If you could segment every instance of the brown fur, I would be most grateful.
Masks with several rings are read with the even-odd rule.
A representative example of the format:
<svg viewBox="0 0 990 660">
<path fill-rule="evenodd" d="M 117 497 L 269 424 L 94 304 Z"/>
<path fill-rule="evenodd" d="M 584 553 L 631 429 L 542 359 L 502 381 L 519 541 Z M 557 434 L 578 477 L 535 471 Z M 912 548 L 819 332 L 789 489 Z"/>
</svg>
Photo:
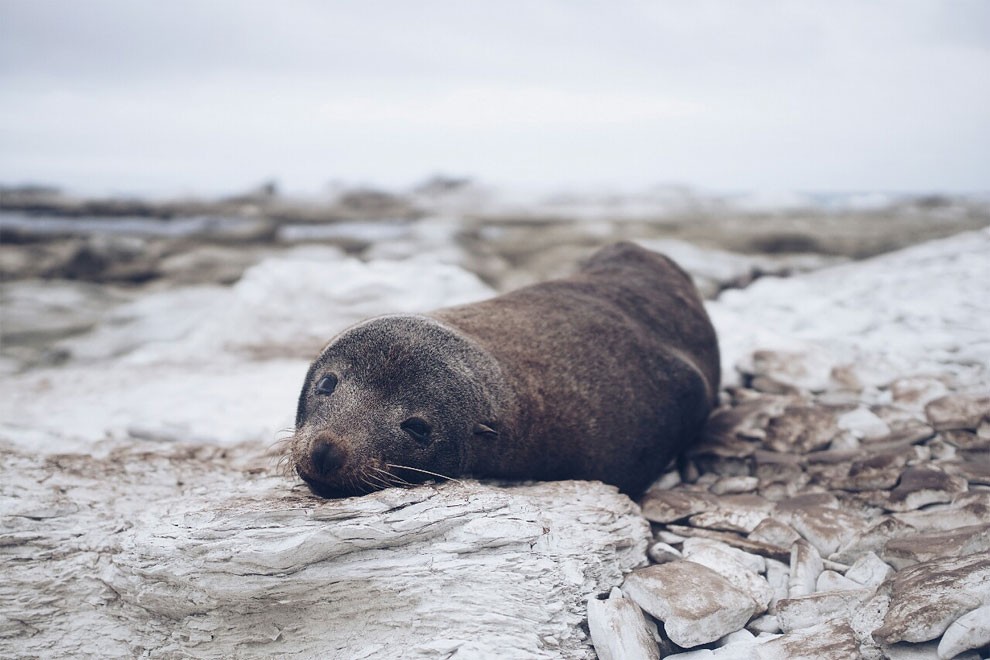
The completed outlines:
<svg viewBox="0 0 990 660">
<path fill-rule="evenodd" d="M 626 242 L 601 249 L 572 277 L 538 284 L 477 303 L 439 310 L 426 316 L 387 316 L 356 325 L 334 339 L 312 365 L 301 395 L 290 460 L 316 493 L 329 496 L 360 493 L 394 484 L 422 480 L 432 473 L 526 479 L 598 479 L 634 495 L 644 490 L 674 456 L 696 440 L 716 399 L 719 380 L 719 357 L 716 336 L 690 278 L 669 259 Z M 400 425 L 413 416 L 433 426 L 429 442 L 416 442 Z M 332 395 L 318 395 L 313 389 L 325 373 L 337 374 L 340 382 Z M 333 448 L 334 461 L 312 457 L 319 445 Z"/>
</svg>

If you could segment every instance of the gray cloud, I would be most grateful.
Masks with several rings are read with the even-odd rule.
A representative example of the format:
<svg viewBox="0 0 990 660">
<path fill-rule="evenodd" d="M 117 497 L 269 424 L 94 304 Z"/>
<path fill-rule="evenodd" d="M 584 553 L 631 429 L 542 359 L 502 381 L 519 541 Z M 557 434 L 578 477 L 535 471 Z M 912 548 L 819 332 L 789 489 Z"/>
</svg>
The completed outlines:
<svg viewBox="0 0 990 660">
<path fill-rule="evenodd" d="M 644 184 L 673 179 L 713 188 L 888 189 L 990 189 L 990 8 L 980 1 L 686 2 L 402 2 L 114 1 L 61 2 L 0 0 L 0 181 L 49 180 L 88 190 L 218 190 L 275 175 L 294 187 L 311 189 L 334 177 L 403 183 L 440 169 L 497 181 L 541 185 L 575 182 Z"/>
</svg>

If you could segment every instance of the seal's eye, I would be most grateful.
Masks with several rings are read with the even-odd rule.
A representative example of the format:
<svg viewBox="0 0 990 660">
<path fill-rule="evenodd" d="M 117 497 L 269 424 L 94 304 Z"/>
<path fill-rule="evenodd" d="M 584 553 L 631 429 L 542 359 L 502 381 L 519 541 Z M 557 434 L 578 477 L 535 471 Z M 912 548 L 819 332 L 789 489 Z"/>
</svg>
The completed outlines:
<svg viewBox="0 0 990 660">
<path fill-rule="evenodd" d="M 316 387 L 317 393 L 325 395 L 328 395 L 332 393 L 336 387 L 339 379 L 333 374 L 328 374 L 321 378 Z"/>
<path fill-rule="evenodd" d="M 412 437 L 416 441 L 424 444 L 429 442 L 432 429 L 429 423 L 419 418 L 414 417 L 406 420 L 400 424 L 400 428 Z"/>
</svg>

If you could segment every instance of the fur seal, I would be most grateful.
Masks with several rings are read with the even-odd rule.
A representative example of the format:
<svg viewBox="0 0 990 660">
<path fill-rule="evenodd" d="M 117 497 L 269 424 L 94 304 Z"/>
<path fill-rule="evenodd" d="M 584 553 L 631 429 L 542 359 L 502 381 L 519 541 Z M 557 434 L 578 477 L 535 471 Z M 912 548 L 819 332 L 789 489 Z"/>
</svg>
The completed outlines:
<svg viewBox="0 0 990 660">
<path fill-rule="evenodd" d="M 642 492 L 678 453 L 695 441 L 716 401 L 719 382 L 719 353 L 715 332 L 690 277 L 670 259 L 630 243 L 618 243 L 599 250 L 571 277 L 536 284 L 480 302 L 442 309 L 425 315 L 393 315 L 374 318 L 351 327 L 332 339 L 309 368 L 298 402 L 295 431 L 286 458 L 315 494 L 326 497 L 355 495 L 432 478 L 466 476 L 546 480 L 575 479 L 602 480 L 633 496 Z"/>
</svg>

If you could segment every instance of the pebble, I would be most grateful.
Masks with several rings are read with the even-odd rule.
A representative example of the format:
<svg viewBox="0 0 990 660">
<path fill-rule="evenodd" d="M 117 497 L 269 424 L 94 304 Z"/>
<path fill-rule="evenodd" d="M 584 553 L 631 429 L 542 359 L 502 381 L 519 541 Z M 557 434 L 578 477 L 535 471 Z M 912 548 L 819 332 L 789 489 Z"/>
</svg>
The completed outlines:
<svg viewBox="0 0 990 660">
<path fill-rule="evenodd" d="M 835 420 L 838 428 L 848 431 L 857 438 L 869 441 L 883 440 L 890 436 L 891 430 L 887 423 L 867 408 L 861 407 L 841 415 Z"/>
<path fill-rule="evenodd" d="M 614 587 L 605 601 L 594 598 L 588 599 L 588 622 L 593 645 L 600 660 L 620 660 L 631 659 L 660 660 L 659 648 L 650 631 L 642 610 L 631 600 L 624 597 L 620 589 Z"/>
<path fill-rule="evenodd" d="M 806 453 L 827 447 L 837 433 L 835 413 L 828 409 L 807 405 L 805 406 L 793 406 L 786 409 L 783 414 L 770 420 L 767 426 L 765 445 L 770 449 L 781 453 L 795 452 Z"/>
<path fill-rule="evenodd" d="M 766 568 L 766 560 L 763 556 L 745 551 L 731 546 L 721 541 L 702 537 L 695 537 L 684 540 L 683 551 L 686 558 L 703 551 L 714 551 L 722 554 L 751 571 L 758 574 L 764 573 Z"/>
<path fill-rule="evenodd" d="M 761 616 L 757 617 L 750 621 L 747 627 L 750 631 L 754 631 L 757 633 L 770 633 L 772 634 L 780 632 L 780 626 L 778 618 L 773 614 L 766 614 Z"/>
<path fill-rule="evenodd" d="M 782 547 L 789 547 L 797 540 L 802 537 L 792 527 L 774 518 L 765 518 L 748 536 L 749 539 L 766 543 Z"/>
<path fill-rule="evenodd" d="M 781 629 L 785 632 L 811 627 L 821 622 L 837 618 L 848 618 L 849 614 L 873 595 L 874 590 L 860 587 L 859 589 L 819 592 L 781 600 L 776 605 L 776 613 Z"/>
<path fill-rule="evenodd" d="M 878 586 L 894 573 L 894 569 L 888 564 L 882 560 L 874 552 L 868 552 L 857 560 L 845 573 L 845 577 L 861 585 L 869 587 L 874 587 Z"/>
<path fill-rule="evenodd" d="M 985 419 L 990 419 L 990 396 L 955 394 L 950 394 L 929 402 L 924 408 L 926 416 L 933 427 L 938 431 L 959 429 L 976 430 Z"/>
<path fill-rule="evenodd" d="M 732 553 L 713 546 L 702 546 L 697 548 L 685 549 L 685 559 L 702 565 L 713 570 L 727 580 L 734 586 L 748 595 L 756 605 L 755 614 L 761 614 L 766 611 L 774 595 L 774 591 L 767 581 L 734 557 Z"/>
<path fill-rule="evenodd" d="M 754 476 L 732 476 L 730 477 L 722 477 L 711 486 L 709 491 L 717 495 L 748 493 L 753 491 L 759 486 L 759 479 Z"/>
<path fill-rule="evenodd" d="M 626 577 L 621 590 L 647 612 L 663 623 L 665 634 L 677 645 L 686 648 L 707 644 L 744 627 L 755 611 L 756 605 L 751 597 L 738 589 L 715 571 L 694 562 L 681 560 L 635 570 Z"/>
<path fill-rule="evenodd" d="M 640 503 L 643 515 L 648 520 L 659 523 L 671 523 L 702 512 L 710 511 L 718 506 L 717 499 L 707 492 L 703 491 L 691 491 L 683 490 L 650 490 L 645 494 Z"/>
<path fill-rule="evenodd" d="M 885 507 L 890 511 L 911 511 L 933 503 L 951 502 L 954 496 L 967 490 L 967 483 L 965 479 L 952 476 L 933 466 L 906 468 L 902 473 L 898 484 L 891 492 Z"/>
<path fill-rule="evenodd" d="M 935 639 L 944 633 L 951 623 L 963 615 L 981 606 L 984 601 L 990 602 L 990 557 L 985 552 L 966 556 L 936 559 L 900 570 L 889 580 L 890 604 L 884 617 L 882 626 L 873 632 L 873 638 L 884 645 L 904 641 L 916 643 Z"/>
<path fill-rule="evenodd" d="M 780 636 L 755 647 L 756 652 L 751 657 L 755 660 L 796 660 L 849 659 L 860 658 L 860 647 L 853 630 L 847 622 L 839 620 L 832 620 Z"/>
<path fill-rule="evenodd" d="M 990 605 L 985 605 L 963 615 L 954 621 L 946 630 L 937 648 L 939 658 L 954 658 L 967 650 L 976 649 L 990 645 Z"/>
<path fill-rule="evenodd" d="M 990 522 L 954 529 L 910 535 L 889 540 L 884 547 L 882 557 L 897 570 L 920 563 L 943 557 L 951 557 L 990 552 Z"/>
<path fill-rule="evenodd" d="M 689 524 L 696 527 L 725 531 L 749 533 L 773 511 L 773 503 L 757 495 L 727 495 L 718 499 L 716 508 L 691 516 Z"/>
<path fill-rule="evenodd" d="M 827 557 L 865 531 L 868 524 L 860 517 L 844 510 L 821 506 L 809 506 L 799 509 L 790 511 L 784 520 L 813 545 L 822 557 Z"/>
<path fill-rule="evenodd" d="M 648 549 L 648 555 L 651 561 L 657 564 L 665 563 L 671 561 L 683 558 L 682 553 L 675 548 L 668 544 L 663 542 L 655 542 Z"/>
<path fill-rule="evenodd" d="M 790 598 L 794 598 L 810 594 L 815 592 L 818 577 L 823 569 L 822 559 L 817 549 L 808 542 L 802 539 L 795 542 L 792 546 L 791 550 L 790 569 L 788 587 L 788 594 Z"/>
</svg>

